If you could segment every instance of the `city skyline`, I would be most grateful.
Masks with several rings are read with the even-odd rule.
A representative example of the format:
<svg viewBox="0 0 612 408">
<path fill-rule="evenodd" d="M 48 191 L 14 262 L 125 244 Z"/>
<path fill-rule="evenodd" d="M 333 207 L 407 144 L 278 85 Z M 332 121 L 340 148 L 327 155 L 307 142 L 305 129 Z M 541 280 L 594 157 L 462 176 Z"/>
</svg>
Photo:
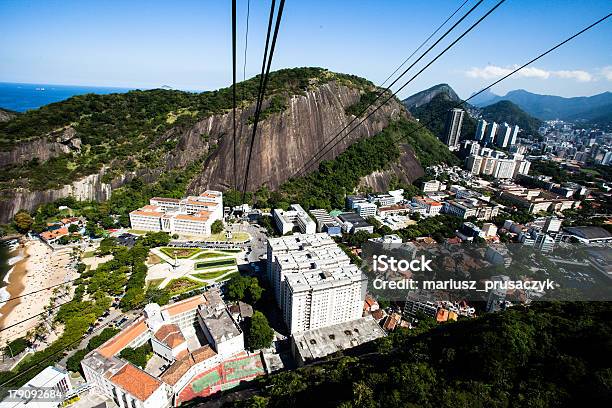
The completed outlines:
<svg viewBox="0 0 612 408">
<path fill-rule="evenodd" d="M 6 45 L 0 52 L 0 81 L 7 82 L 101 86 L 133 88 L 153 88 L 165 85 L 184 90 L 211 90 L 231 85 L 230 4 L 183 2 L 169 10 L 160 2 L 153 2 L 145 8 L 138 4 L 122 5 L 112 2 L 101 5 L 93 3 L 22 3 L 5 1 L 0 3 L 3 12 L 0 21 Z M 319 66 L 335 71 L 359 75 L 379 84 L 448 16 L 464 1 L 408 4 L 394 2 L 383 8 L 369 1 L 357 8 L 341 2 L 328 5 L 313 3 L 306 4 L 287 2 L 272 69 L 300 66 Z M 528 8 L 509 0 L 398 95 L 402 98 L 438 83 L 448 83 L 464 98 L 502 75 L 609 12 L 605 1 L 590 1 L 588 7 L 570 2 L 531 1 Z M 501 95 L 512 89 L 526 89 L 532 92 L 565 96 L 587 96 L 611 90 L 612 81 L 611 56 L 596 45 L 612 41 L 612 29 L 608 21 L 491 90 Z M 269 4 L 251 3 L 250 7 L 249 36 L 246 78 L 256 75 L 260 68 Z M 246 1 L 238 3 L 238 80 L 242 79 Z M 458 29 L 456 36 L 495 4 L 486 0 Z M 462 8 L 453 21 L 475 3 L 470 2 Z M 499 30 L 510 21 L 509 30 Z"/>
</svg>

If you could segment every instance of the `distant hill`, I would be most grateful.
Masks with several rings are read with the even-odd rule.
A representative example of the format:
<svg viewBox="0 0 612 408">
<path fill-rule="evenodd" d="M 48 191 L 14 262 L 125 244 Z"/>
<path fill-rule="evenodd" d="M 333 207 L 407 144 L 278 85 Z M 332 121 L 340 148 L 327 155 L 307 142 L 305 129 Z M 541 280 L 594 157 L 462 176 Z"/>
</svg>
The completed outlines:
<svg viewBox="0 0 612 408">
<path fill-rule="evenodd" d="M 528 114 L 517 105 L 507 100 L 503 100 L 486 107 L 482 109 L 482 117 L 489 122 L 495 121 L 499 123 L 506 122 L 512 125 L 517 125 L 528 134 L 534 135 L 538 134 L 538 129 L 542 122 L 538 119 Z"/>
<path fill-rule="evenodd" d="M 10 120 L 19 114 L 18 113 L 18 112 L 2 108 L 0 108 L 0 122 L 5 122 Z"/>
<path fill-rule="evenodd" d="M 476 103 L 475 104 L 480 107 L 495 103 L 501 100 L 509 100 L 531 115 L 541 120 L 547 120 L 558 119 L 570 121 L 577 120 L 592 120 L 601 117 L 610 117 L 605 115 L 606 111 L 610 113 L 612 106 L 612 92 L 606 92 L 596 95 L 588 97 L 578 97 L 566 98 L 558 96 L 548 95 L 542 95 L 529 92 L 525 90 L 516 90 L 508 92 L 505 96 L 498 96 L 495 98 Z"/>
<path fill-rule="evenodd" d="M 483 107 L 488 105 L 494 103 L 499 100 L 500 96 L 494 93 L 489 89 L 488 89 L 469 100 L 470 104 L 479 107 Z"/>
<path fill-rule="evenodd" d="M 417 118 L 435 135 L 439 138 L 443 140 L 447 112 L 451 109 L 456 107 L 461 100 L 454 90 L 447 84 L 440 84 L 425 90 L 417 93 L 401 101 L 411 113 Z M 461 133 L 462 138 L 470 138 L 474 135 L 476 127 L 476 120 L 467 112 L 464 116 Z M 474 107 L 468 104 L 464 104 L 464 108 L 469 112 L 474 113 Z"/>
<path fill-rule="evenodd" d="M 417 108 L 429 103 L 436 96 L 441 94 L 445 95 L 444 97 L 450 101 L 455 102 L 455 103 L 461 101 L 459 97 L 451 87 L 447 84 L 439 84 L 427 89 L 419 92 L 403 100 L 402 102 L 406 108 L 410 110 L 414 108 Z"/>
</svg>

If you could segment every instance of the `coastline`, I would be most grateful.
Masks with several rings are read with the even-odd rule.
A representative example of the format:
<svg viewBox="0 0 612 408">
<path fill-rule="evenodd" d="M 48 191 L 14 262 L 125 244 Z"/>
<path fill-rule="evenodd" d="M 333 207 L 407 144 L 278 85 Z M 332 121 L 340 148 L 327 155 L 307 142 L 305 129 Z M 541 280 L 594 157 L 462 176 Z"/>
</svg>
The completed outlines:
<svg viewBox="0 0 612 408">
<path fill-rule="evenodd" d="M 18 249 L 23 252 L 13 257 L 21 255 L 22 259 L 16 261 L 5 278 L 7 283 L 3 289 L 8 293 L 8 299 L 64 282 L 76 275 L 76 271 L 69 267 L 71 248 L 62 249 L 53 251 L 50 247 L 40 241 L 32 239 L 27 241 L 23 247 Z M 16 325 L 0 333 L 0 344 L 4 344 L 8 341 L 24 336 L 28 331 L 40 324 L 41 316 L 19 323 L 29 317 L 43 313 L 50 300 L 54 296 L 53 289 L 9 301 L 0 303 L 0 328 Z M 58 299 L 58 302 L 63 302 L 67 299 Z"/>
</svg>

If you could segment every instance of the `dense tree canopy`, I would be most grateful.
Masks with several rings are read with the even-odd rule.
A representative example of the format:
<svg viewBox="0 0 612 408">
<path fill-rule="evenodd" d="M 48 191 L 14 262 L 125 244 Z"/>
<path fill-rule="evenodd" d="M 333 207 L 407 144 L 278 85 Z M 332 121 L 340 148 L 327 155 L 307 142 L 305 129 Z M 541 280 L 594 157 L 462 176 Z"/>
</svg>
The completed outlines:
<svg viewBox="0 0 612 408">
<path fill-rule="evenodd" d="M 528 308 L 516 308 L 475 319 L 444 324 L 417 336 L 402 330 L 394 332 L 390 337 L 379 340 L 379 353 L 356 357 L 344 357 L 332 362 L 262 378 L 258 385 L 258 395 L 242 402 L 227 404 L 242 407 L 311 407 L 313 396 L 320 407 L 502 407 L 607 406 L 612 394 L 611 362 L 606 357 L 612 350 L 612 325 L 608 316 L 612 309 L 608 302 L 590 303 L 537 303 Z"/>
</svg>

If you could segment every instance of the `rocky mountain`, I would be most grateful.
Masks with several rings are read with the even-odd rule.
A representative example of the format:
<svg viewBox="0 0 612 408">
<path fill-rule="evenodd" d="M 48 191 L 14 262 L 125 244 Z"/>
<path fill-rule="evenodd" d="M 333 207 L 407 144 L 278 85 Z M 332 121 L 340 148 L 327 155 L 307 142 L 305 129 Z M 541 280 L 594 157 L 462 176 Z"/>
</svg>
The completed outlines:
<svg viewBox="0 0 612 408">
<path fill-rule="evenodd" d="M 408 110 L 412 110 L 418 108 L 431 102 L 433 98 L 440 94 L 444 95 L 444 98 L 455 103 L 462 100 L 448 84 L 439 84 L 417 93 L 401 101 Z"/>
<path fill-rule="evenodd" d="M 484 107 L 481 112 L 483 118 L 489 122 L 495 121 L 499 123 L 506 122 L 513 125 L 517 125 L 528 134 L 537 135 L 539 126 L 543 123 L 540 120 L 535 118 L 524 111 L 517 105 L 507 100 L 503 100 Z"/>
<path fill-rule="evenodd" d="M 454 90 L 447 84 L 440 84 L 406 98 L 402 102 L 406 108 L 430 130 L 435 135 L 440 139 L 444 138 L 445 123 L 448 111 L 456 107 L 461 100 Z M 472 117 L 479 111 L 467 103 L 461 105 L 467 112 L 463 119 L 461 135 L 474 135 L 476 127 L 476 120 Z"/>
<path fill-rule="evenodd" d="M 606 112 L 612 112 L 612 92 L 606 92 L 596 95 L 588 97 L 576 97 L 568 98 L 550 95 L 542 95 L 529 92 L 521 89 L 508 92 L 506 95 L 493 98 L 475 104 L 482 107 L 503 100 L 507 100 L 512 102 L 531 115 L 541 120 L 547 120 L 558 119 L 571 121 L 572 120 L 592 120 L 599 117 L 604 117 Z M 594 111 L 599 113 L 594 115 Z"/>
<path fill-rule="evenodd" d="M 18 113 L 7 109 L 1 108 L 0 109 L 0 122 L 4 122 L 8 121 L 18 115 Z"/>
<path fill-rule="evenodd" d="M 0 124 L 0 222 L 6 222 L 20 209 L 31 211 L 41 204 L 71 195 L 83 200 L 107 200 L 112 192 L 137 176 L 146 182 L 158 180 L 166 172 L 199 166 L 188 184 L 188 192 L 197 192 L 207 188 L 226 189 L 234 187 L 231 98 L 231 87 L 212 92 L 194 93 L 171 90 L 132 91 L 124 94 L 98 95 L 81 95 L 31 111 Z M 254 147 L 248 188 L 251 192 L 262 186 L 275 190 L 299 169 L 333 136 L 353 118 L 350 108 L 375 89 L 369 81 L 350 75 L 332 73 L 322 68 L 297 68 L 272 72 Z M 237 169 L 239 180 L 243 181 L 259 77 L 237 84 L 237 93 L 241 99 L 237 115 Z M 358 139 L 378 134 L 396 119 L 410 120 L 410 115 L 398 100 L 392 100 L 357 128 L 323 158 L 331 160 Z M 388 179 L 410 182 L 422 175 L 422 169 L 409 146 L 404 148 Z M 377 188 L 385 189 L 384 178 L 376 181 Z"/>
</svg>

